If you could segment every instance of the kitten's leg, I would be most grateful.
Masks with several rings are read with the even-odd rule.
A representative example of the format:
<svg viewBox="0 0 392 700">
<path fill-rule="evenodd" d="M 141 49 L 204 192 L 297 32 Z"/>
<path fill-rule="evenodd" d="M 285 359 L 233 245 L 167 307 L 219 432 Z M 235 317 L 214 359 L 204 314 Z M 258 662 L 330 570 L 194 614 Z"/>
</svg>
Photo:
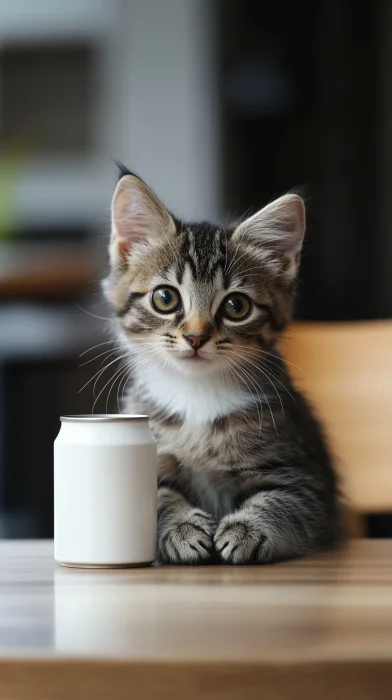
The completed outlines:
<svg viewBox="0 0 392 700">
<path fill-rule="evenodd" d="M 301 555 L 316 550 L 323 538 L 327 541 L 328 517 L 321 500 L 315 492 L 307 488 L 297 489 L 294 493 L 282 488 L 277 487 L 270 490 L 261 491 L 247 499 L 238 510 L 224 517 L 217 528 L 214 539 L 216 551 L 225 562 L 234 564 L 265 563 Z"/>
<path fill-rule="evenodd" d="M 161 563 L 184 564 L 192 564 L 205 563 L 211 558 L 213 551 L 213 535 L 215 528 L 213 517 L 201 509 L 191 506 L 181 493 L 171 487 L 161 486 L 158 490 L 158 559 Z"/>
</svg>

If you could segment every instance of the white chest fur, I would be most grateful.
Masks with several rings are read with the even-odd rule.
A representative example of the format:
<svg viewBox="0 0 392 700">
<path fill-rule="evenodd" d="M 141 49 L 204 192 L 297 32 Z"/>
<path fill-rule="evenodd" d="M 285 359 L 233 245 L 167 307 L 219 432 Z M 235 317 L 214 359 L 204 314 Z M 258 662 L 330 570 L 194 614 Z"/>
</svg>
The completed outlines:
<svg viewBox="0 0 392 700">
<path fill-rule="evenodd" d="M 176 414 L 187 423 L 199 426 L 212 423 L 216 419 L 242 409 L 252 403 L 252 398 L 238 386 L 227 384 L 221 377 L 213 375 L 200 376 L 196 377 L 182 376 L 174 373 L 165 373 L 160 370 L 152 370 L 148 377 L 147 390 L 156 405 L 169 414 Z"/>
</svg>

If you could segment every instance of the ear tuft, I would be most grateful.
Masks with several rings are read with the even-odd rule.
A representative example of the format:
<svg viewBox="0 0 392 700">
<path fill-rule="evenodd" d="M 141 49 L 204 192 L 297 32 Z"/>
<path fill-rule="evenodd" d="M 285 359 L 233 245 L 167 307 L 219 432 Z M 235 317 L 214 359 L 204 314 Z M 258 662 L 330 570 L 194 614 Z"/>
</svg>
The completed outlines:
<svg viewBox="0 0 392 700">
<path fill-rule="evenodd" d="M 135 177 L 142 182 L 143 182 L 142 178 L 136 173 L 130 170 L 120 161 L 115 159 L 114 162 L 117 168 L 118 173 L 117 178 L 118 182 L 123 177 L 126 175 L 131 175 Z"/>
</svg>

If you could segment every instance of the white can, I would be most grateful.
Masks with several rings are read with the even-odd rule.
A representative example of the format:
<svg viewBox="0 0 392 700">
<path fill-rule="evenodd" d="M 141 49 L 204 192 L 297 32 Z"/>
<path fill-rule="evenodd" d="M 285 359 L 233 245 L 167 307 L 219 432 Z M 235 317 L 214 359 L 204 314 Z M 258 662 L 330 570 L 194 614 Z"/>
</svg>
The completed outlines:
<svg viewBox="0 0 392 700">
<path fill-rule="evenodd" d="M 156 556 L 157 524 L 157 457 L 156 444 L 150 431 L 147 416 L 112 415 L 61 416 L 61 428 L 54 445 L 54 555 L 56 560 L 66 566 L 101 568 L 117 568 L 152 564 Z"/>
</svg>

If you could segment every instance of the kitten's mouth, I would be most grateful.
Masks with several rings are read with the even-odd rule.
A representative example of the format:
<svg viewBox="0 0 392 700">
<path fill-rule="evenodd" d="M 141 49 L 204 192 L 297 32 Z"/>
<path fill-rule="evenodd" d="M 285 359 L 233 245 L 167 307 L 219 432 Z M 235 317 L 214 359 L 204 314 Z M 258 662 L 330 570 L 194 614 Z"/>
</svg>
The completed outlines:
<svg viewBox="0 0 392 700">
<path fill-rule="evenodd" d="M 196 351 L 197 352 L 193 351 L 192 352 L 180 355 L 180 359 L 185 360 L 189 362 L 204 362 L 208 361 L 206 358 L 201 355 Z"/>
<path fill-rule="evenodd" d="M 175 360 L 178 370 L 183 372 L 188 375 L 202 375 L 214 370 L 216 366 L 216 362 L 214 362 L 214 357 L 208 353 L 202 353 L 199 351 L 188 351 L 184 350 L 176 355 Z"/>
</svg>

